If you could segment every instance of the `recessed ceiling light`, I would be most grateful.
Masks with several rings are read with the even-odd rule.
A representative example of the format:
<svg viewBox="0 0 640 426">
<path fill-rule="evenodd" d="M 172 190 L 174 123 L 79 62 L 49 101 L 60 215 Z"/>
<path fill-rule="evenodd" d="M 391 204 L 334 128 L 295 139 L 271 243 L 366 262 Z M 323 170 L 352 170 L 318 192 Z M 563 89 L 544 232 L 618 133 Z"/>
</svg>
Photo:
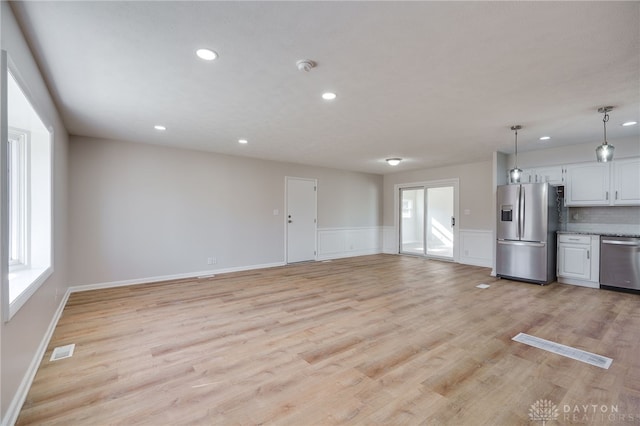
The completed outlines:
<svg viewBox="0 0 640 426">
<path fill-rule="evenodd" d="M 248 142 L 248 140 L 244 139 L 238 139 L 238 143 L 243 144 L 247 144 Z"/>
<path fill-rule="evenodd" d="M 200 58 L 204 60 L 210 61 L 214 60 L 218 57 L 217 53 L 212 50 L 204 48 L 203 48 L 196 50 L 196 55 Z"/>
<path fill-rule="evenodd" d="M 550 140 L 552 138 L 549 136 L 543 136 L 538 139 L 542 141 Z"/>
<path fill-rule="evenodd" d="M 624 123 L 623 122 L 622 126 L 630 126 L 635 125 L 638 123 L 635 121 L 629 121 Z"/>
<path fill-rule="evenodd" d="M 155 125 L 154 128 L 155 129 L 159 131 L 165 131 L 166 129 L 166 127 L 162 125 Z"/>
<path fill-rule="evenodd" d="M 337 95 L 334 93 L 330 92 L 326 92 L 322 94 L 322 98 L 325 100 L 332 100 L 336 99 Z"/>
<path fill-rule="evenodd" d="M 403 160 L 400 158 L 389 158 L 385 160 L 390 166 L 396 166 Z"/>
</svg>

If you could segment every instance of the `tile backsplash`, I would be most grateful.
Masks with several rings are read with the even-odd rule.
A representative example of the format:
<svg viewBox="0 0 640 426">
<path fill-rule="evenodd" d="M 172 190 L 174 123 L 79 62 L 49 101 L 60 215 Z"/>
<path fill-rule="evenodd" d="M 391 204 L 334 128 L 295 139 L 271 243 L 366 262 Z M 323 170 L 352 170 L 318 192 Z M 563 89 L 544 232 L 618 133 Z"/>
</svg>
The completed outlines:
<svg viewBox="0 0 640 426">
<path fill-rule="evenodd" d="M 618 206 L 610 207 L 571 207 L 567 209 L 566 214 L 567 219 L 566 226 L 566 231 L 606 233 L 621 233 L 640 234 L 640 206 Z"/>
<path fill-rule="evenodd" d="M 633 224 L 640 225 L 640 207 L 636 206 L 622 206 L 610 207 L 572 207 L 568 208 L 568 223 L 589 223 L 612 224 Z"/>
</svg>

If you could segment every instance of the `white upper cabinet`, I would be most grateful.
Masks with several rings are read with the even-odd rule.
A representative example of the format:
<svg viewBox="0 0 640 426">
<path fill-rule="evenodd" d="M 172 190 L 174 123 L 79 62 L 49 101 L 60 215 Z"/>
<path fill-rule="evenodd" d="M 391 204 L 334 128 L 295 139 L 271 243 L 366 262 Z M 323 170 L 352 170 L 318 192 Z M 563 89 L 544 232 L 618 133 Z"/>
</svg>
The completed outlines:
<svg viewBox="0 0 640 426">
<path fill-rule="evenodd" d="M 549 183 L 553 185 L 565 185 L 565 206 L 640 206 L 640 158 L 625 158 L 606 163 L 591 162 L 556 166 L 535 167 L 523 169 L 520 183 Z"/>
<path fill-rule="evenodd" d="M 549 183 L 555 185 L 562 185 L 564 182 L 564 168 L 561 166 L 549 166 L 551 167 L 535 168 L 535 183 Z"/>
<path fill-rule="evenodd" d="M 583 206 L 610 205 L 611 201 L 610 186 L 610 163 L 586 163 L 566 166 L 565 199 L 566 206 Z"/>
<path fill-rule="evenodd" d="M 613 191 L 613 205 L 640 205 L 640 158 L 625 159 L 612 162 L 612 169 L 613 183 L 612 187 Z"/>
<path fill-rule="evenodd" d="M 640 158 L 614 160 L 609 163 L 591 163 L 575 164 L 566 166 L 565 183 L 565 205 L 570 206 L 624 205 L 629 206 L 640 205 Z"/>
<path fill-rule="evenodd" d="M 535 181 L 535 170 L 533 169 L 523 169 L 523 172 L 521 178 L 521 183 L 534 183 Z"/>
<path fill-rule="evenodd" d="M 563 166 L 547 166 L 549 167 L 524 168 L 521 179 L 521 183 L 549 183 L 553 185 L 562 185 L 564 181 L 564 170 Z"/>
</svg>

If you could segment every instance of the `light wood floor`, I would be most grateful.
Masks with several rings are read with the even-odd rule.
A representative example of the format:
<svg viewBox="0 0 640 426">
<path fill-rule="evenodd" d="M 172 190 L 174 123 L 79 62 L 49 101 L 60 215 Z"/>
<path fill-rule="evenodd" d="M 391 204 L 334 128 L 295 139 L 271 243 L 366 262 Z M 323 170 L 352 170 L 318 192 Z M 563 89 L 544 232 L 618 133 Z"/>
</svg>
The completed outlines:
<svg viewBox="0 0 640 426">
<path fill-rule="evenodd" d="M 100 425 L 107 424 L 175 425 L 180 424 L 336 424 L 539 425 L 529 419 L 529 408 L 538 400 L 548 400 L 558 406 L 560 418 L 547 424 L 629 424 L 621 415 L 640 417 L 640 296 L 557 284 L 542 286 L 490 278 L 488 269 L 402 256 L 377 255 L 223 275 L 207 280 L 150 284 L 72 294 L 61 318 L 19 418 L 18 424 Z M 606 370 L 511 341 L 519 331 L 614 358 L 612 366 Z M 617 416 L 609 419 L 594 415 L 590 408 L 567 420 L 563 407 L 589 404 L 617 409 Z M 76 343 L 74 357 L 49 363 L 53 347 Z M 489 289 L 474 288 L 480 282 L 491 284 Z"/>
</svg>

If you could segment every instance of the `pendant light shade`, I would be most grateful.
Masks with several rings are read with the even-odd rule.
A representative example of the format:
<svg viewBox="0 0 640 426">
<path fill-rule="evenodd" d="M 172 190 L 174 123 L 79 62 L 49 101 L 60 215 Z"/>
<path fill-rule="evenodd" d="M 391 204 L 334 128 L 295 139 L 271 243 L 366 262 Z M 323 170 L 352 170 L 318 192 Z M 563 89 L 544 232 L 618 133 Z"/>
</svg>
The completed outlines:
<svg viewBox="0 0 640 426">
<path fill-rule="evenodd" d="M 610 162 L 613 158 L 615 147 L 607 143 L 606 130 L 606 124 L 609 119 L 608 111 L 609 112 L 615 107 L 609 106 L 598 108 L 598 113 L 604 113 L 603 121 L 604 135 L 604 139 L 603 144 L 597 147 L 596 150 L 597 162 Z"/>
<path fill-rule="evenodd" d="M 515 131 L 515 161 L 514 168 L 509 171 L 509 175 L 510 183 L 520 183 L 521 176 L 523 171 L 517 167 L 517 156 L 518 152 L 517 147 L 517 140 L 518 130 L 522 129 L 522 126 L 518 125 L 513 125 L 515 126 L 511 126 L 511 130 Z"/>
</svg>

